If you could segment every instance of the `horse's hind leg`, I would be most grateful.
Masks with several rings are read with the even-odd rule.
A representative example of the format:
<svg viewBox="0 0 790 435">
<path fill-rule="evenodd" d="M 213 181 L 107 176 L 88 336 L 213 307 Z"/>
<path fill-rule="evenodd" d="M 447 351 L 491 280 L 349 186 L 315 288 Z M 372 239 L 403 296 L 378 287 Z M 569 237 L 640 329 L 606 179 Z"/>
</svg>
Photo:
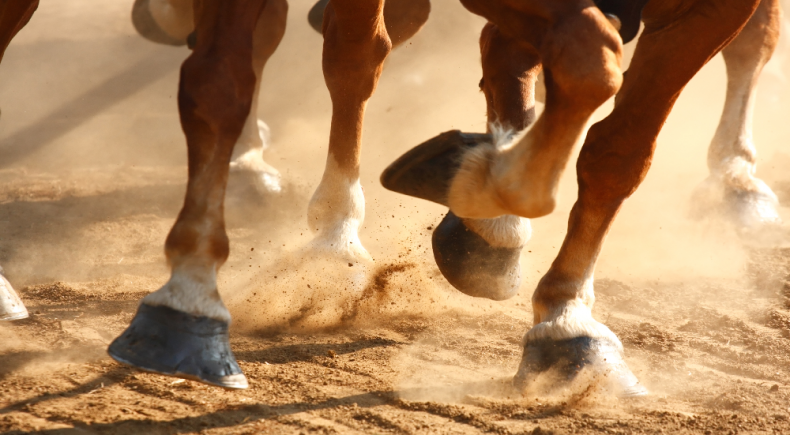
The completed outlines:
<svg viewBox="0 0 790 435">
<path fill-rule="evenodd" d="M 182 65 L 178 99 L 182 125 L 188 144 L 188 184 L 183 207 L 165 242 L 165 252 L 172 272 L 170 280 L 160 289 L 144 298 L 129 328 L 109 346 L 109 354 L 117 360 L 148 371 L 193 379 L 228 388 L 246 388 L 247 382 L 230 350 L 228 335 L 230 316 L 217 291 L 217 273 L 229 254 L 229 243 L 225 230 L 223 205 L 231 155 L 250 109 L 256 78 L 252 68 L 253 32 L 266 0 L 203 0 L 196 12 L 196 44 L 193 52 Z"/>
<path fill-rule="evenodd" d="M 775 195 L 765 183 L 755 176 L 756 166 L 756 149 L 753 142 L 752 129 L 753 115 L 758 78 L 764 66 L 769 60 L 778 42 L 782 15 L 778 0 L 763 0 L 741 33 L 721 51 L 727 67 L 728 86 L 724 108 L 717 130 L 709 148 L 708 157 L 709 177 L 695 194 L 695 205 L 703 211 L 723 201 L 725 213 L 734 220 L 739 230 L 758 230 L 766 225 L 772 226 L 779 223 L 778 201 Z"/>
<path fill-rule="evenodd" d="M 491 219 L 460 219 L 451 210 L 434 231 L 432 241 L 435 260 L 441 272 L 453 286 L 467 295 L 498 300 L 508 299 L 519 291 L 521 273 L 520 254 L 531 235 L 531 227 L 528 219 L 512 215 L 506 215 Z M 483 77 L 480 84 L 487 103 L 488 133 L 498 135 L 514 134 L 524 130 L 535 121 L 535 90 L 537 78 L 541 69 L 540 57 L 534 48 L 504 34 L 495 24 L 489 23 L 482 30 L 480 42 Z M 494 138 L 495 143 L 504 138 Z"/>
<path fill-rule="evenodd" d="M 287 0 L 268 0 L 266 6 L 261 14 L 253 36 L 253 66 L 256 76 L 256 83 L 251 107 L 240 136 L 235 146 L 230 169 L 252 173 L 255 178 L 255 183 L 266 192 L 281 192 L 281 177 L 279 171 L 264 161 L 263 152 L 267 147 L 270 140 L 268 127 L 262 120 L 258 119 L 258 106 L 260 87 L 263 71 L 267 62 L 277 49 L 285 33 L 288 8 Z"/>
<path fill-rule="evenodd" d="M 324 16 L 323 32 L 324 36 L 323 69 L 333 108 L 327 161 L 323 177 L 310 202 L 308 210 L 308 226 L 316 233 L 313 248 L 326 252 L 332 257 L 339 257 L 349 262 L 370 261 L 371 257 L 359 241 L 358 232 L 364 218 L 365 207 L 363 193 L 359 178 L 359 171 L 363 122 L 366 103 L 372 96 L 383 68 L 384 61 L 391 50 L 391 43 L 385 27 L 383 15 L 384 0 L 332 0 L 327 7 Z"/>
<path fill-rule="evenodd" d="M 27 0 L 23 1 L 0 1 L 0 59 L 1 61 L 6 49 L 15 35 L 25 26 L 32 16 L 38 5 L 38 0 Z M 2 266 L 0 268 L 0 321 L 5 320 L 16 320 L 28 317 L 28 313 L 24 305 L 18 295 L 3 274 Z"/>
</svg>

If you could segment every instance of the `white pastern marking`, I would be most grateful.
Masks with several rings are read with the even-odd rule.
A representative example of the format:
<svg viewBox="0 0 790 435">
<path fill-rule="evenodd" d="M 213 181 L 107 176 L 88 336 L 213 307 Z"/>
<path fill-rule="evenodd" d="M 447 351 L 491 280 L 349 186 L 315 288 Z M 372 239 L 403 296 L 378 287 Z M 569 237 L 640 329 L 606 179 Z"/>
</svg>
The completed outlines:
<svg viewBox="0 0 790 435">
<path fill-rule="evenodd" d="M 170 279 L 163 287 L 143 298 L 142 302 L 154 306 L 165 306 L 197 316 L 204 316 L 227 322 L 231 320 L 230 314 L 221 299 L 217 290 L 216 271 L 214 265 L 207 267 L 192 266 L 183 265 L 174 268 Z"/>
<path fill-rule="evenodd" d="M 234 148 L 233 159 L 230 164 L 231 170 L 255 173 L 255 178 L 261 189 L 266 192 L 277 193 L 282 192 L 281 175 L 278 170 L 264 161 L 262 152 L 270 146 L 270 130 L 267 124 L 261 120 L 257 120 L 253 115 L 247 118 L 244 128 Z"/>
<path fill-rule="evenodd" d="M 491 219 L 506 214 L 512 214 L 530 218 L 540 217 L 550 213 L 555 207 L 559 178 L 567 162 L 567 144 L 578 140 L 578 136 L 565 132 L 558 140 L 555 155 L 542 154 L 536 157 L 533 152 L 533 144 L 545 134 L 542 118 L 530 127 L 516 134 L 511 130 L 495 124 L 490 127 L 493 137 L 492 143 L 480 144 L 465 153 L 458 171 L 450 184 L 448 199 L 450 209 L 461 218 Z M 532 168 L 525 172 L 526 167 Z"/>
<path fill-rule="evenodd" d="M 566 283 L 562 285 L 580 289 L 576 299 L 569 300 L 552 307 L 540 307 L 534 303 L 536 323 L 525 335 L 524 343 L 542 339 L 562 340 L 580 337 L 607 339 L 622 349 L 622 344 L 615 334 L 607 327 L 593 318 L 591 312 L 595 299 L 593 285 L 593 277 L 591 276 L 583 283 Z M 539 288 L 535 293 L 536 296 L 540 292 L 549 293 Z"/>
<path fill-rule="evenodd" d="M 365 212 L 365 203 L 363 191 L 357 174 L 350 174 L 340 168 L 331 155 L 327 160 L 327 164 L 322 180 L 312 197 L 308 209 L 308 226 L 316 235 L 311 247 L 318 251 L 322 251 L 346 260 L 371 262 L 372 258 L 360 242 L 358 232 L 364 220 Z"/>
<path fill-rule="evenodd" d="M 491 219 L 463 219 L 464 224 L 471 230 L 479 235 L 493 247 L 510 248 L 521 248 L 530 240 L 532 233 L 531 225 L 529 219 L 524 218 L 512 215 L 504 215 L 497 218 Z"/>
</svg>

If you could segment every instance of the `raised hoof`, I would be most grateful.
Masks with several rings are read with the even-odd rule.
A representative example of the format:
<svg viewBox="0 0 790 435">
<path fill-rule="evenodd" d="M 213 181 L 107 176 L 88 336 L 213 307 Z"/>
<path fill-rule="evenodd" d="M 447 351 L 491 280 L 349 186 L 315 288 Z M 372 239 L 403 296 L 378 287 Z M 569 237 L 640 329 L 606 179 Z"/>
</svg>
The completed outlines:
<svg viewBox="0 0 790 435">
<path fill-rule="evenodd" d="M 431 201 L 449 207 L 447 203 L 447 196 L 450 184 L 460 166 L 462 157 L 465 152 L 481 143 L 491 143 L 493 137 L 488 134 L 463 133 L 458 130 L 453 130 L 441 134 L 415 147 L 399 158 L 385 169 L 380 178 L 382 185 L 389 190 L 399 193 Z"/>
<path fill-rule="evenodd" d="M 111 343 L 108 349 L 109 355 L 118 362 L 132 366 L 142 370 L 165 375 L 195 380 L 208 384 L 231 389 L 243 389 L 248 387 L 248 382 L 237 363 L 230 348 L 227 323 L 206 317 L 192 315 L 166 307 L 141 304 L 129 327 Z"/>
<path fill-rule="evenodd" d="M 308 21 L 311 27 L 316 31 L 321 34 L 323 33 L 323 18 L 325 9 L 329 2 L 329 0 L 319 0 L 310 10 L 308 13 Z"/>
<path fill-rule="evenodd" d="M 499 301 L 510 298 L 518 292 L 520 284 L 520 255 L 522 248 L 493 247 L 484 239 L 466 226 L 463 221 L 450 211 L 433 232 L 432 243 L 435 261 L 443 275 L 452 286 L 469 296 L 486 298 Z"/>
<path fill-rule="evenodd" d="M 585 369 L 590 370 L 593 377 L 591 381 L 621 397 L 635 397 L 647 395 L 648 391 L 643 387 L 624 361 L 621 349 L 609 340 L 583 337 L 561 340 L 541 339 L 526 343 L 519 370 L 514 379 L 514 385 L 518 388 L 525 389 L 538 380 L 539 376 L 551 372 L 552 379 L 560 383 L 571 382 Z M 602 377 L 599 383 L 593 379 L 598 376 Z"/>
<path fill-rule="evenodd" d="M 135 0 L 132 10 L 132 22 L 135 29 L 141 36 L 151 41 L 156 43 L 177 46 L 182 46 L 186 44 L 187 40 L 180 40 L 171 36 L 162 29 L 155 21 L 151 13 L 149 5 L 149 0 Z"/>
<path fill-rule="evenodd" d="M 27 310 L 16 292 L 0 271 L 0 321 L 20 320 L 28 317 L 29 315 Z"/>
</svg>

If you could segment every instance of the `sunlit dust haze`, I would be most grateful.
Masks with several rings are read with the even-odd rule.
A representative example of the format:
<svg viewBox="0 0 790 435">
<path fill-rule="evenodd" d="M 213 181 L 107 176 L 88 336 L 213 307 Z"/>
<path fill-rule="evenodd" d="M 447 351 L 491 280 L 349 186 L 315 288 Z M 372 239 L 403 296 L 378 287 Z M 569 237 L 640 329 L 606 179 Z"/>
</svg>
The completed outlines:
<svg viewBox="0 0 790 435">
<path fill-rule="evenodd" d="M 511 397 L 506 382 L 518 366 L 521 337 L 532 322 L 530 295 L 560 249 L 577 191 L 574 164 L 570 164 L 561 182 L 559 205 L 551 215 L 532 221 L 533 236 L 522 256 L 522 291 L 506 302 L 477 301 L 452 289 L 436 268 L 431 249 L 431 232 L 447 211 L 440 206 L 384 190 L 377 179 L 387 165 L 415 145 L 450 129 L 485 132 L 485 100 L 478 87 L 481 76 L 478 40 L 484 20 L 465 11 L 459 2 L 434 1 L 430 21 L 413 39 L 392 52 L 366 113 L 361 174 L 366 200 L 366 218 L 359 237 L 374 259 L 374 264 L 356 264 L 313 256 L 307 248 L 312 236 L 306 220 L 307 201 L 320 180 L 326 159 L 331 107 L 321 70 L 322 37 L 309 27 L 306 18 L 311 2 L 291 2 L 286 36 L 264 71 L 259 116 L 271 127 L 272 143 L 263 158 L 282 173 L 285 187 L 280 194 L 258 193 L 242 176 L 231 176 L 226 211 L 232 253 L 219 275 L 220 290 L 235 318 L 234 331 L 247 334 L 329 333 L 346 328 L 382 327 L 399 322 L 434 323 L 397 333 L 414 341 L 402 348 L 394 366 L 403 399 L 457 401 L 479 396 Z M 9 47 L 0 70 L 0 264 L 17 289 L 55 281 L 113 283 L 111 291 L 154 291 L 168 279 L 162 246 L 183 200 L 186 177 L 186 146 L 179 122 L 176 97 L 179 68 L 189 49 L 155 45 L 137 36 L 129 19 L 130 2 L 110 2 L 94 9 L 90 0 L 43 1 L 37 13 Z M 630 334 L 625 321 L 663 309 L 681 323 L 696 309 L 722 309 L 736 318 L 753 318 L 755 309 L 772 304 L 765 296 L 747 309 L 742 306 L 755 297 L 753 280 L 748 277 L 749 250 L 731 227 L 716 218 L 690 219 L 692 191 L 707 177 L 706 153 L 722 110 L 726 84 L 723 60 L 718 55 L 686 86 L 661 134 L 650 174 L 620 212 L 599 259 L 596 276 L 600 290 L 594 316 L 601 321 L 610 320 L 616 333 Z M 790 204 L 790 125 L 785 118 L 790 108 L 789 43 L 783 42 L 757 96 L 754 132 L 759 155 L 758 173 L 786 205 Z M 668 395 L 675 389 L 659 375 L 649 378 L 644 354 L 628 360 L 649 387 Z M 640 305 L 640 294 L 660 295 L 665 290 L 674 296 L 666 304 Z M 600 121 L 612 108 L 611 100 L 593 118 Z M 18 344 L 11 332 L 0 330 L 10 347 Z M 780 209 L 784 219 L 790 218 L 787 207 Z"/>
</svg>

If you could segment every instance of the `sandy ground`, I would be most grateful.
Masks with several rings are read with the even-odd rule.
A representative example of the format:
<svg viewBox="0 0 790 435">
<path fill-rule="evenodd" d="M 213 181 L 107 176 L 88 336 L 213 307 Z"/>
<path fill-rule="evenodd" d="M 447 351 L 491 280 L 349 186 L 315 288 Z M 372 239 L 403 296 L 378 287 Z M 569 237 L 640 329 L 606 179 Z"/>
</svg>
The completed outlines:
<svg viewBox="0 0 790 435">
<path fill-rule="evenodd" d="M 619 400 L 575 386 L 548 395 L 526 396 L 508 386 L 521 357 L 520 340 L 531 322 L 530 294 L 558 250 L 576 191 L 572 167 L 562 182 L 560 206 L 551 216 L 533 221 L 534 236 L 523 256 L 524 287 L 514 299 L 499 303 L 473 300 L 456 292 L 442 279 L 431 258 L 430 231 L 445 212 L 440 207 L 385 192 L 376 181 L 383 167 L 412 146 L 447 129 L 484 130 L 484 102 L 476 87 L 480 74 L 476 39 L 483 22 L 452 2 L 436 2 L 430 24 L 410 43 L 393 53 L 367 116 L 362 179 L 369 205 L 361 239 L 377 262 L 366 271 L 304 258 L 309 235 L 305 222 L 305 205 L 323 170 L 331 106 L 320 73 L 321 40 L 305 23 L 310 2 L 292 2 L 288 34 L 266 71 L 260 115 L 272 127 L 274 143 L 265 158 L 283 172 L 287 186 L 281 195 L 261 195 L 243 177 L 232 178 L 227 209 L 232 254 L 220 275 L 221 289 L 235 317 L 231 343 L 252 387 L 235 392 L 130 370 L 106 357 L 106 345 L 129 323 L 139 299 L 168 279 L 161 246 L 181 204 L 186 174 L 185 149 L 175 104 L 178 69 L 187 49 L 155 46 L 136 36 L 129 22 L 129 1 L 49 0 L 10 47 L 0 69 L 0 262 L 33 314 L 29 320 L 0 324 L 0 433 L 535 433 L 790 433 L 790 251 L 782 241 L 771 247 L 752 248 L 716 219 L 689 220 L 691 191 L 705 176 L 705 151 L 720 115 L 725 81 L 721 58 L 715 58 L 685 90 L 663 132 L 651 174 L 622 210 L 598 264 L 595 315 L 623 339 L 628 363 L 652 394 L 638 400 Z M 788 97 L 780 61 L 760 91 L 754 136 L 760 151 L 760 175 L 790 204 Z"/>
</svg>

